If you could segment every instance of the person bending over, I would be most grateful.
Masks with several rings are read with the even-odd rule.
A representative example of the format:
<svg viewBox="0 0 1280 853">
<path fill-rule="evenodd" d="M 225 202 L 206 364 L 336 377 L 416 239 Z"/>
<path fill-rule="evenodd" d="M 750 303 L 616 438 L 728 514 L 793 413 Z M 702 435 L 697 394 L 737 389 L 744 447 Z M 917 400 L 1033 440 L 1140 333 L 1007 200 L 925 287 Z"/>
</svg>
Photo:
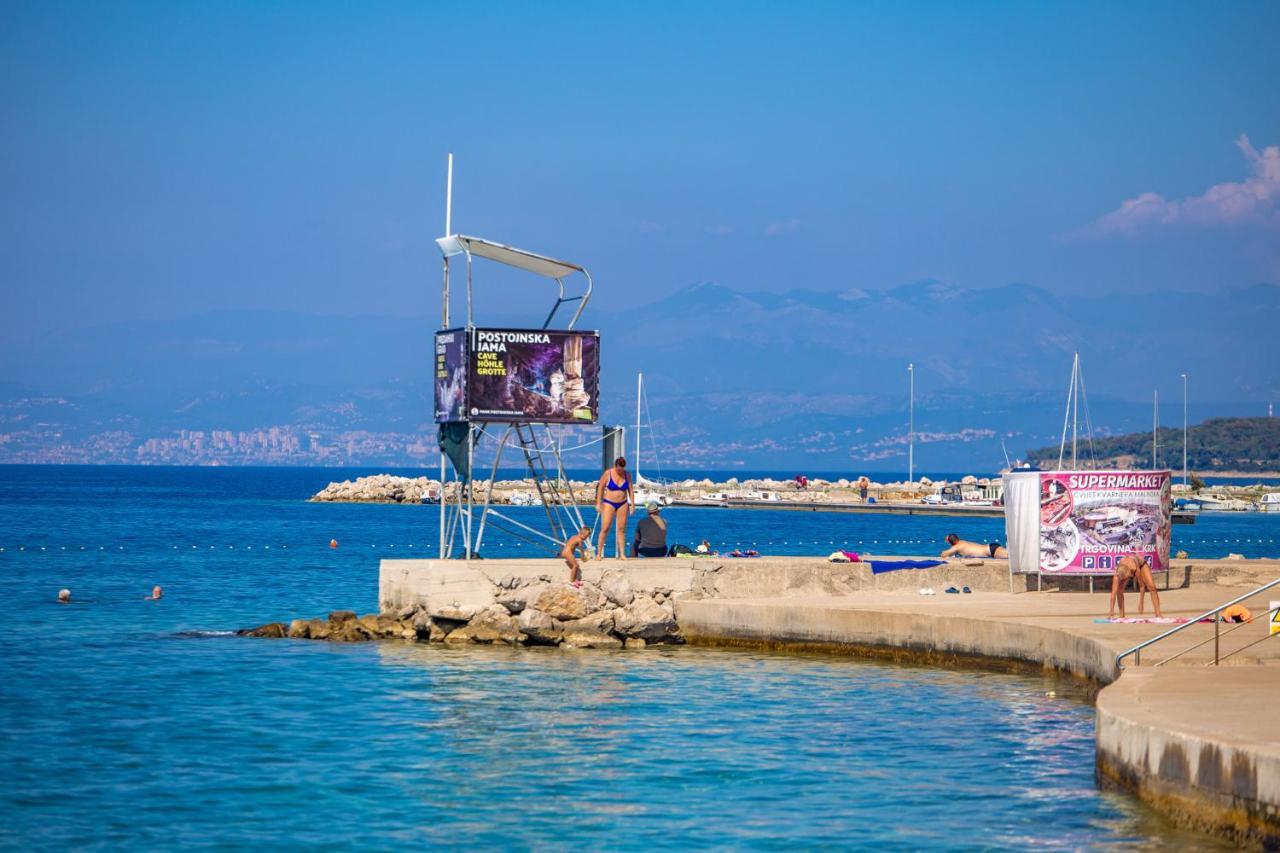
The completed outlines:
<svg viewBox="0 0 1280 853">
<path fill-rule="evenodd" d="M 1111 595 L 1109 605 L 1108 619 L 1114 618 L 1114 611 L 1118 603 L 1120 618 L 1125 618 L 1125 603 L 1124 592 L 1131 578 L 1140 593 L 1138 613 L 1143 615 L 1146 593 L 1150 592 L 1156 618 L 1163 618 L 1158 594 L 1150 566 L 1145 559 L 1132 555 L 1126 555 L 1117 562 L 1113 578 Z"/>
<path fill-rule="evenodd" d="M 581 573 L 579 561 L 575 552 L 581 550 L 583 560 L 587 560 L 587 541 L 590 537 L 591 531 L 589 527 L 582 526 L 577 533 L 566 542 L 560 556 L 564 559 L 570 571 L 569 581 L 576 584 L 581 582 Z"/>
<path fill-rule="evenodd" d="M 661 506 L 656 500 L 651 500 L 646 505 L 647 516 L 637 522 L 634 541 L 632 547 L 632 556 L 649 557 L 663 557 L 667 555 L 667 528 L 665 520 L 661 516 Z"/>
<path fill-rule="evenodd" d="M 975 558 L 1008 558 L 1008 551 L 997 542 L 982 544 L 961 539 L 956 533 L 946 535 L 945 540 L 949 547 L 939 555 L 944 558 L 955 556 Z"/>
</svg>

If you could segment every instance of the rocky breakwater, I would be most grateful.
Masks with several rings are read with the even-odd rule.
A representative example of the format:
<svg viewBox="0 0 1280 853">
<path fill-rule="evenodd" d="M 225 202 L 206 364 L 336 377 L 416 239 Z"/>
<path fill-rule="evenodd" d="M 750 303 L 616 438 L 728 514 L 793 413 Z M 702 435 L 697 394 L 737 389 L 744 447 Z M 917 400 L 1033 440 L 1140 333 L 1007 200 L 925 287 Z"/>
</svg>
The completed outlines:
<svg viewBox="0 0 1280 853">
<path fill-rule="evenodd" d="M 420 503 L 439 500 L 439 483 L 425 477 L 411 478 L 385 474 L 381 474 L 338 482 L 333 482 L 311 497 L 311 501 L 322 502 Z"/>
<path fill-rule="evenodd" d="M 559 646 L 563 648 L 642 648 L 650 644 L 683 642 L 675 617 L 670 589 L 635 589 L 622 571 L 606 571 L 598 583 L 584 582 L 580 586 L 552 581 L 550 576 L 499 579 L 494 585 L 494 603 L 483 606 L 436 602 L 408 605 L 390 613 L 359 615 L 352 611 L 333 611 L 327 618 L 295 619 L 288 623 L 276 622 L 238 631 L 241 636 L 355 642 L 386 639 L 457 644 L 494 644 Z"/>
</svg>

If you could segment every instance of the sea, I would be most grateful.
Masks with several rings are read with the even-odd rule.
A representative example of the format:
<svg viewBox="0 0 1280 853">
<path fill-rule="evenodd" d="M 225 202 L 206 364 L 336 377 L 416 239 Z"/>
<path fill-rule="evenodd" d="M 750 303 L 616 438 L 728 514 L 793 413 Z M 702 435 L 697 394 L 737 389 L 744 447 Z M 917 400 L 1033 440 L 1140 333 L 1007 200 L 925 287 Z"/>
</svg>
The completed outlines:
<svg viewBox="0 0 1280 853">
<path fill-rule="evenodd" d="M 0 849 L 239 849 L 262 846 L 375 850 L 430 844 L 524 850 L 811 847 L 1216 849 L 1216 841 L 1176 829 L 1127 794 L 1099 790 L 1094 777 L 1094 710 L 1078 686 L 1051 677 L 885 665 L 832 656 L 675 647 L 626 652 L 481 647 L 451 648 L 392 642 L 344 645 L 237 637 L 236 628 L 342 609 L 375 611 L 379 559 L 431 554 L 439 510 L 430 506 L 312 504 L 305 499 L 328 483 L 368 472 L 317 469 L 0 466 L 0 587 L 10 618 L 0 637 Z M 956 519 L 678 508 L 667 512 L 673 539 L 784 554 L 825 554 L 840 546 L 910 554 L 939 548 Z M 1194 526 L 1174 528 L 1174 545 L 1196 556 L 1280 556 L 1280 518 L 1203 514 Z M 486 556 L 538 556 L 542 547 L 495 534 Z M 973 519 L 959 532 L 975 540 L 1001 536 L 999 520 Z M 165 589 L 161 601 L 143 600 L 156 583 Z M 59 588 L 72 590 L 71 604 L 55 603 Z"/>
</svg>

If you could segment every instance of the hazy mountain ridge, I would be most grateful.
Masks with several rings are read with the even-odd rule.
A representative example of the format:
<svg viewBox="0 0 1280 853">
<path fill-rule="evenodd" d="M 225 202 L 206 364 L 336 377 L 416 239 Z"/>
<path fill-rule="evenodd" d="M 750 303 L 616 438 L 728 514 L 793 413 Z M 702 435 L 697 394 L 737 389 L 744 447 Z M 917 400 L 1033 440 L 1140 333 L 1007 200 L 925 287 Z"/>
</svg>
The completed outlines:
<svg viewBox="0 0 1280 853">
<path fill-rule="evenodd" d="M 1072 351 L 1082 353 L 1094 424 L 1103 434 L 1141 429 L 1150 419 L 1149 389 L 1160 386 L 1166 406 L 1180 406 L 1180 371 L 1191 372 L 1193 411 L 1201 415 L 1257 413 L 1280 386 L 1280 363 L 1267 348 L 1280 320 L 1280 287 L 1259 284 L 1210 295 L 1186 293 L 1067 300 L 1029 284 L 973 289 L 926 280 L 884 290 L 791 290 L 781 294 L 744 292 L 714 283 L 695 284 L 657 302 L 624 312 L 587 311 L 582 324 L 602 331 L 602 411 L 605 422 L 633 422 L 635 373 L 643 369 L 657 432 L 674 463 L 855 462 L 900 466 L 905 457 L 907 362 L 916 364 L 918 454 L 948 454 L 1000 464 L 1002 435 L 1011 451 L 1057 440 Z M 104 326 L 0 350 L 0 433 L 15 433 L 37 422 L 71 440 L 110 429 L 152 437 L 183 429 L 250 429 L 282 424 L 318 432 L 345 430 L 428 435 L 433 319 L 411 317 L 337 317 L 302 313 L 240 311 Z M 480 323 L 510 325 L 511 318 L 479 316 Z M 40 398 L 62 398 L 59 404 L 28 402 Z"/>
</svg>

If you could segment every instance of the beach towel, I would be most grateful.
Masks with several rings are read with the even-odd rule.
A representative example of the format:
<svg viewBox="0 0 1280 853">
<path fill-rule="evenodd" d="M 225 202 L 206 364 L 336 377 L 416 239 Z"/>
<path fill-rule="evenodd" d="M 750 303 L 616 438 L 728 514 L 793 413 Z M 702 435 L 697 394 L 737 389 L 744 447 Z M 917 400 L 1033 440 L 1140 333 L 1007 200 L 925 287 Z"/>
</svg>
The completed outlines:
<svg viewBox="0 0 1280 853">
<path fill-rule="evenodd" d="M 1129 624 L 1183 624 L 1191 621 L 1190 619 L 1181 617 L 1127 617 L 1110 619 L 1104 618 L 1096 618 L 1092 621 L 1096 623 Z M 1211 622 L 1211 618 L 1200 621 Z"/>
<path fill-rule="evenodd" d="M 838 551 L 832 553 L 828 559 L 831 562 L 845 563 L 850 562 L 861 562 L 860 553 L 848 551 Z"/>
<path fill-rule="evenodd" d="M 872 568 L 873 574 L 877 574 L 904 569 L 924 569 L 946 564 L 941 560 L 907 560 L 895 561 L 871 560 L 869 562 Z"/>
</svg>

